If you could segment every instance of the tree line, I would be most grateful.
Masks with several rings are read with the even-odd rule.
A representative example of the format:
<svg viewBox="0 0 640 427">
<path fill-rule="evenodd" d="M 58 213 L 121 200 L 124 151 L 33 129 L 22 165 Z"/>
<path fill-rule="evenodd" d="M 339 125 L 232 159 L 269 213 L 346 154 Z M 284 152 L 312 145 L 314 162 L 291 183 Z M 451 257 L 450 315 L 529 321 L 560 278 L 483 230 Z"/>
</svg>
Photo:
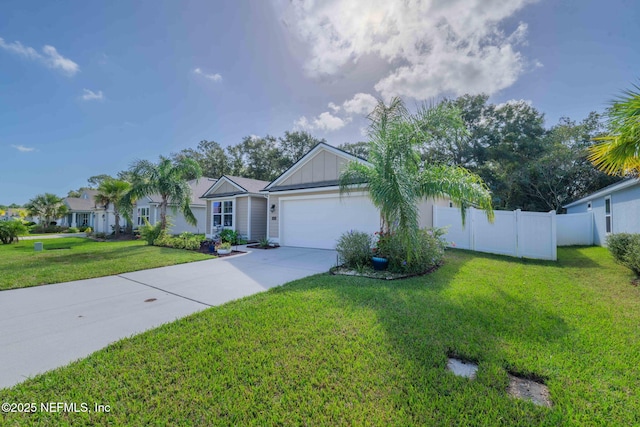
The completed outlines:
<svg viewBox="0 0 640 427">
<path fill-rule="evenodd" d="M 438 104 L 443 108 L 426 108 L 423 112 L 430 117 L 416 126 L 426 126 L 422 133 L 430 136 L 420 143 L 420 154 L 423 160 L 431 164 L 463 167 L 480 176 L 492 192 L 492 202 L 495 209 L 541 211 L 562 211 L 563 205 L 617 181 L 620 177 L 607 175 L 596 168 L 589 159 L 589 154 L 598 140 L 607 135 L 607 118 L 593 111 L 580 123 L 565 117 L 549 128 L 545 127 L 543 114 L 527 102 L 519 101 L 496 104 L 488 102 L 488 96 L 480 94 L 442 100 Z M 283 136 L 245 136 L 240 143 L 225 148 L 215 141 L 203 140 L 195 147 L 172 153 L 166 158 L 177 164 L 186 159 L 195 162 L 200 168 L 202 176 L 217 178 L 223 174 L 272 181 L 318 143 L 327 141 L 303 131 L 286 131 Z M 84 188 L 98 188 L 104 180 L 113 179 L 132 183 L 134 166 L 112 177 L 105 174 L 93 176 L 88 179 L 88 186 L 68 192 L 68 197 L 79 197 Z M 369 156 L 369 140 L 339 144 L 339 148 L 365 159 Z M 187 172 L 183 179 L 195 179 L 196 175 Z"/>
</svg>

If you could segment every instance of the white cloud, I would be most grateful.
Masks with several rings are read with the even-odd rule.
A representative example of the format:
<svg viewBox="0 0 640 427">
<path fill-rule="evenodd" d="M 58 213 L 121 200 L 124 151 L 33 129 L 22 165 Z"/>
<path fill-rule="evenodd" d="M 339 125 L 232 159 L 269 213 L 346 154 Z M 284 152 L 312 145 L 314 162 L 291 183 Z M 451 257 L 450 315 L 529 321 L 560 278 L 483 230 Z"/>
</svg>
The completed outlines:
<svg viewBox="0 0 640 427">
<path fill-rule="evenodd" d="M 40 61 L 48 67 L 53 69 L 57 69 L 70 76 L 75 75 L 79 70 L 78 64 L 71 60 L 60 55 L 55 47 L 46 44 L 42 49 L 42 54 L 38 52 L 33 48 L 28 46 L 25 46 L 18 41 L 12 43 L 8 43 L 2 38 L 0 38 L 0 48 L 19 55 L 29 59 Z"/>
<path fill-rule="evenodd" d="M 421 100 L 449 94 L 457 95 L 482 92 L 492 94 L 513 84 L 530 64 L 517 49 L 526 43 L 527 25 L 522 23 L 507 34 L 500 26 L 502 22 L 513 19 L 513 15 L 534 0 L 489 1 L 485 0 L 450 1 L 430 0 L 401 2 L 384 0 L 303 0 L 292 2 L 280 0 L 278 4 L 287 25 L 301 39 L 309 45 L 309 57 L 306 63 L 307 72 L 312 76 L 333 75 L 340 73 L 345 65 L 356 62 L 366 55 L 374 55 L 386 61 L 390 68 L 374 87 L 386 100 L 393 96 L 406 96 Z"/>
<path fill-rule="evenodd" d="M 344 111 L 350 114 L 367 115 L 374 109 L 378 102 L 376 98 L 369 94 L 363 93 L 357 93 L 353 98 L 344 102 L 343 105 Z"/>
<path fill-rule="evenodd" d="M 103 92 L 100 89 L 98 92 L 94 92 L 88 89 L 83 89 L 83 94 L 81 98 L 86 101 L 95 100 L 103 100 L 104 98 Z"/>
<path fill-rule="evenodd" d="M 11 147 L 21 152 L 31 152 L 35 151 L 35 148 L 23 146 L 24 145 L 11 145 Z"/>
<path fill-rule="evenodd" d="M 335 131 L 342 128 L 352 120 L 349 118 L 343 119 L 334 115 L 329 112 L 323 112 L 316 117 L 310 120 L 304 115 L 294 122 L 295 126 L 300 129 L 311 131 L 316 130 L 328 132 L 329 131 Z"/>
<path fill-rule="evenodd" d="M 209 74 L 202 71 L 201 68 L 196 68 L 192 71 L 195 73 L 215 82 L 219 82 L 222 80 L 222 76 L 218 73 L 214 74 Z"/>
<path fill-rule="evenodd" d="M 329 102 L 328 107 L 335 113 L 339 112 L 341 109 L 341 107 L 332 102 Z"/>
<path fill-rule="evenodd" d="M 79 67 L 77 63 L 69 59 L 64 57 L 58 53 L 55 47 L 49 45 L 45 45 L 42 50 L 45 55 L 45 63 L 51 68 L 56 68 L 61 70 L 65 73 L 72 76 L 79 71 Z"/>
</svg>

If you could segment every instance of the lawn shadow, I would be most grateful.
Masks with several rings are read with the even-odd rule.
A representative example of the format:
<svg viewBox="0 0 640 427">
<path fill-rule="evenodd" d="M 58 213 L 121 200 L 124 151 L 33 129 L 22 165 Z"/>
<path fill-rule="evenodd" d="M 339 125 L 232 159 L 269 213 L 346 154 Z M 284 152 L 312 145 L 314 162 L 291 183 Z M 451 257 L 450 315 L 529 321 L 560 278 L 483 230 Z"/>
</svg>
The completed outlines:
<svg viewBox="0 0 640 427">
<path fill-rule="evenodd" d="M 337 278 L 332 289 L 339 296 L 339 300 L 356 308 L 374 310 L 379 323 L 385 330 L 389 341 L 397 354 L 426 369 L 441 368 L 444 375 L 448 355 L 456 355 L 475 362 L 484 362 L 544 378 L 547 372 L 531 372 L 511 361 L 512 355 L 543 348 L 550 343 L 563 339 L 571 331 L 567 323 L 548 306 L 500 282 L 501 278 L 481 284 L 465 283 L 471 273 L 462 270 L 476 267 L 468 265 L 477 258 L 505 260 L 505 257 L 457 251 L 447 254 L 445 265 L 432 274 L 404 280 L 384 281 Z M 526 266 L 530 261 L 508 258 L 512 267 L 513 262 Z M 559 268 L 552 262 L 548 262 L 549 268 Z M 478 276 L 489 274 L 483 271 L 477 271 Z"/>
</svg>

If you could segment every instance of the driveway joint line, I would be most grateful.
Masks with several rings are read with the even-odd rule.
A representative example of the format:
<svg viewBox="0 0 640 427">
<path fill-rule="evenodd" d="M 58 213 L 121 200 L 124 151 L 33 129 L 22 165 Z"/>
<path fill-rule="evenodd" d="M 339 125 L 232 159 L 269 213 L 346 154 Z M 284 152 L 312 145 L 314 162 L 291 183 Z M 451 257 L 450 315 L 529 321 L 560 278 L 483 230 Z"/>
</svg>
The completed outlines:
<svg viewBox="0 0 640 427">
<path fill-rule="evenodd" d="M 208 307 L 214 307 L 213 305 L 191 298 L 163 289 L 159 287 L 155 286 L 142 282 L 120 275 L 117 275 L 117 277 L 145 286 L 164 292 L 178 297 L 181 298 L 204 305 Z"/>
</svg>

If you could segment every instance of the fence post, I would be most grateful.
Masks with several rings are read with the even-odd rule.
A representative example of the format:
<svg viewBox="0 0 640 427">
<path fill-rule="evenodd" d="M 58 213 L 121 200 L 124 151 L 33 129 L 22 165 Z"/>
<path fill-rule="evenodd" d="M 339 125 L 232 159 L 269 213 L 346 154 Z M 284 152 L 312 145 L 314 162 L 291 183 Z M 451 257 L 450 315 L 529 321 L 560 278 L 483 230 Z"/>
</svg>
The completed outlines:
<svg viewBox="0 0 640 427">
<path fill-rule="evenodd" d="M 555 261 L 557 258 L 557 222 L 555 209 L 549 212 L 551 220 L 551 259 Z"/>
<path fill-rule="evenodd" d="M 515 219 L 515 254 L 516 257 L 521 257 L 520 252 L 520 246 L 521 224 L 521 211 L 522 210 L 518 209 L 514 211 Z"/>
</svg>

